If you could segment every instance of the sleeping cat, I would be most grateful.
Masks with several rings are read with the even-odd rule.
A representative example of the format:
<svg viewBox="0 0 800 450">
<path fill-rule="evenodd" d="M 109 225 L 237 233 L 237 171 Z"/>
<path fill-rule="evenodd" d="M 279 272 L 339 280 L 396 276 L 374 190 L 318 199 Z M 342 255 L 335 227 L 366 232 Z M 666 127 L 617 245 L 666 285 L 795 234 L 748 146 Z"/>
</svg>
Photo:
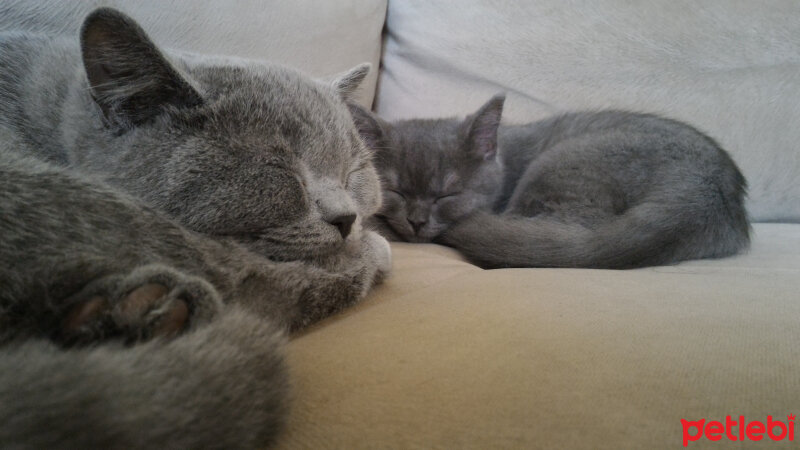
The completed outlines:
<svg viewBox="0 0 800 450">
<path fill-rule="evenodd" d="M 674 263 L 683 260 L 729 256 L 749 246 L 749 224 L 743 204 L 746 182 L 732 160 L 713 140 L 684 123 L 651 115 L 620 111 L 584 112 L 566 114 L 526 125 L 500 125 L 504 96 L 496 96 L 467 119 L 407 120 L 390 124 L 352 104 L 350 110 L 365 141 L 376 151 L 376 164 L 383 183 L 384 205 L 372 222 L 389 239 L 417 242 L 438 242 L 454 247 L 482 267 L 560 267 L 627 268 Z"/>
<path fill-rule="evenodd" d="M 253 448 L 273 441 L 285 418 L 288 380 L 281 354 L 286 331 L 301 328 L 361 299 L 390 269 L 390 252 L 386 239 L 362 228 L 362 219 L 377 211 L 381 200 L 377 174 L 344 103 L 370 69 L 362 64 L 329 86 L 279 66 L 163 54 L 132 19 L 112 9 L 99 9 L 85 18 L 79 42 L 13 32 L 0 35 L 0 342 L 0 448 Z"/>
</svg>

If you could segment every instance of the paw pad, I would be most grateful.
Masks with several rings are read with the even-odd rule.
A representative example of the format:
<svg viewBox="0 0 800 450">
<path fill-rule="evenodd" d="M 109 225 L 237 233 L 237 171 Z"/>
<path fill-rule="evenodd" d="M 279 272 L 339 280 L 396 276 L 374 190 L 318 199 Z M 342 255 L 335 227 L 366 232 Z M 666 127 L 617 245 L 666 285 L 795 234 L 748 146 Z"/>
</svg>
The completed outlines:
<svg viewBox="0 0 800 450">
<path fill-rule="evenodd" d="M 168 338 L 179 334 L 195 323 L 207 321 L 216 314 L 221 304 L 215 289 L 202 279 L 182 274 L 172 269 L 159 266 L 146 266 L 132 272 L 126 276 L 111 276 L 99 279 L 89 285 L 78 295 L 68 301 L 71 305 L 65 313 L 56 336 L 57 340 L 67 345 L 80 345 L 112 338 L 121 338 L 128 344 L 155 338 Z"/>
</svg>

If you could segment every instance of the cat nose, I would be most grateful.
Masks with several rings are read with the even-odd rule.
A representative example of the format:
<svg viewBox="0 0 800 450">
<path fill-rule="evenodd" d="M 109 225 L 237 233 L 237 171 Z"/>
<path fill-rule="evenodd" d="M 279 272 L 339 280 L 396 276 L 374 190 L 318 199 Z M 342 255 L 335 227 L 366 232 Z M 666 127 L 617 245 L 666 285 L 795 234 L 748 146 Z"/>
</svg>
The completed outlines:
<svg viewBox="0 0 800 450">
<path fill-rule="evenodd" d="M 331 225 L 335 226 L 339 231 L 343 239 L 347 237 L 350 233 L 354 222 L 357 216 L 354 214 L 347 214 L 343 215 L 339 215 L 328 221 Z"/>
<path fill-rule="evenodd" d="M 424 220 L 414 219 L 408 218 L 407 220 L 414 230 L 415 234 L 418 233 L 421 228 L 425 225 L 427 221 L 423 219 Z"/>
</svg>

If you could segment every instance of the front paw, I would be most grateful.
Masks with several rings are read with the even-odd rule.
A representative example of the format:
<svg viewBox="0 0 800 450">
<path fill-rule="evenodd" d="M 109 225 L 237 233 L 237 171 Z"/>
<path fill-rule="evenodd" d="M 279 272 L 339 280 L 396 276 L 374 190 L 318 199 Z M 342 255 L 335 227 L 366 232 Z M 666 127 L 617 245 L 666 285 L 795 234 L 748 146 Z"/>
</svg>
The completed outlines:
<svg viewBox="0 0 800 450">
<path fill-rule="evenodd" d="M 389 242 L 383 237 L 377 233 L 371 231 L 367 231 L 364 236 L 364 250 L 366 255 L 372 260 L 376 267 L 379 278 L 383 278 L 391 271 L 392 265 L 392 252 Z"/>
<path fill-rule="evenodd" d="M 222 302 L 215 288 L 203 279 L 183 273 L 170 267 L 154 264 L 140 267 L 128 273 L 110 275 L 91 282 L 80 292 L 66 301 L 67 308 L 56 336 L 56 340 L 66 345 L 80 345 L 119 337 L 129 344 L 157 337 L 168 337 L 176 335 L 191 327 L 207 322 L 219 312 Z"/>
<path fill-rule="evenodd" d="M 365 231 L 372 231 L 377 233 L 389 241 L 401 242 L 405 240 L 389 226 L 385 219 L 383 219 L 377 216 L 372 216 L 368 218 L 364 222 Z"/>
</svg>

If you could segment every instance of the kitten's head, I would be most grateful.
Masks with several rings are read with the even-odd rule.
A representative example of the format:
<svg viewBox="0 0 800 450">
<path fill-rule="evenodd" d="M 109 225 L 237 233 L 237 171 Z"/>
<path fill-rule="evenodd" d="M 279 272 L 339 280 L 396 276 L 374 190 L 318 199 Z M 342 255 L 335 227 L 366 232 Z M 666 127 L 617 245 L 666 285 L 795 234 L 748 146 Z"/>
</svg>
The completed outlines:
<svg viewBox="0 0 800 450">
<path fill-rule="evenodd" d="M 359 239 L 362 218 L 373 214 L 380 206 L 379 181 L 368 150 L 360 139 L 344 102 L 368 73 L 369 65 L 361 65 L 329 84 L 312 81 L 292 70 L 270 65 L 227 61 L 222 63 L 200 58 L 191 64 L 169 62 L 134 21 L 115 10 L 99 9 L 86 18 L 81 35 L 82 52 L 90 91 L 112 143 L 126 159 L 115 174 L 118 183 L 197 232 L 234 237 L 259 252 L 278 259 L 310 258 L 330 254 Z"/>
<path fill-rule="evenodd" d="M 497 134 L 505 96 L 499 95 L 492 98 L 475 113 L 463 120 L 451 119 L 416 119 L 388 123 L 355 105 L 350 106 L 356 125 L 367 145 L 375 151 L 375 162 L 380 175 L 384 200 L 377 217 L 384 222 L 402 239 L 411 242 L 430 242 L 445 231 L 452 224 L 479 209 L 490 208 L 500 189 L 502 170 L 497 156 Z"/>
</svg>

